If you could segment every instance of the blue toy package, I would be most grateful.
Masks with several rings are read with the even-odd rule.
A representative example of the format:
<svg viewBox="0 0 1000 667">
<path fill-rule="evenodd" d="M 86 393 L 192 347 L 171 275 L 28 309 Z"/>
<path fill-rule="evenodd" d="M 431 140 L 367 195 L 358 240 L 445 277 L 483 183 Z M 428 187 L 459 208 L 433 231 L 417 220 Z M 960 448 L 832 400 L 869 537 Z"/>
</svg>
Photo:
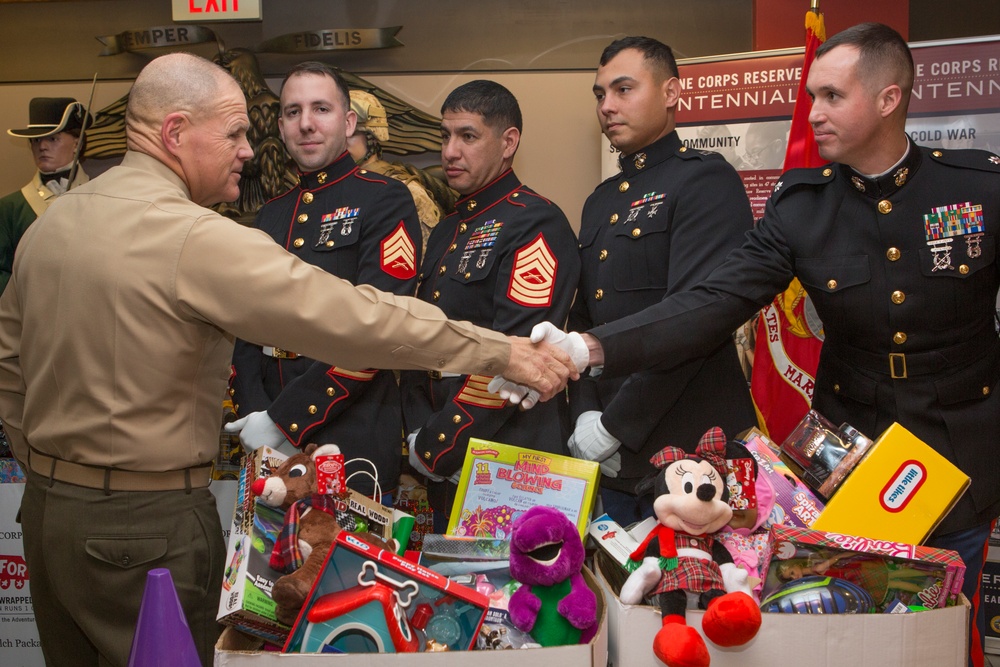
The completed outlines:
<svg viewBox="0 0 1000 667">
<path fill-rule="evenodd" d="M 346 532 L 341 532 L 322 569 L 290 634 L 283 650 L 287 653 L 380 653 L 467 650 L 473 647 L 489 605 L 486 596 L 380 547 L 370 544 Z"/>
</svg>

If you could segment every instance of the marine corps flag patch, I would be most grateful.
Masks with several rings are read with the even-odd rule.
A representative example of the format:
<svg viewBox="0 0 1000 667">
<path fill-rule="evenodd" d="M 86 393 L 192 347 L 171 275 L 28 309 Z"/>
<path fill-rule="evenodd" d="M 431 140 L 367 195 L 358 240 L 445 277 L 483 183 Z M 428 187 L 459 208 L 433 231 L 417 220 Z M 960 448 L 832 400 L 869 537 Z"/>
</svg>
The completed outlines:
<svg viewBox="0 0 1000 667">
<path fill-rule="evenodd" d="M 508 293 L 508 297 L 517 304 L 527 307 L 547 307 L 551 305 L 558 262 L 545 241 L 543 235 L 539 234 L 532 242 L 517 251 L 514 261 Z"/>
<path fill-rule="evenodd" d="M 384 272 L 396 278 L 403 280 L 413 278 L 416 274 L 415 246 L 404 227 L 403 222 L 400 222 L 396 229 L 381 242 L 381 267 Z"/>
</svg>

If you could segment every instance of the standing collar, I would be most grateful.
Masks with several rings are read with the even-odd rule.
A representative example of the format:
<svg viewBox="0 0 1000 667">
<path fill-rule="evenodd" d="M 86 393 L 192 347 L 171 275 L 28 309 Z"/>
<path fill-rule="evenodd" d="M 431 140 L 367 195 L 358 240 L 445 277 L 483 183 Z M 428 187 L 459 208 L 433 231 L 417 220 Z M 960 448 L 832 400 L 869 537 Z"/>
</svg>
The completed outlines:
<svg viewBox="0 0 1000 667">
<path fill-rule="evenodd" d="M 464 196 L 456 202 L 456 210 L 462 220 L 472 219 L 508 196 L 522 185 L 512 169 L 508 169 L 495 180 L 479 190 L 469 195 Z"/>
<path fill-rule="evenodd" d="M 299 186 L 304 190 L 312 190 L 337 181 L 351 173 L 357 166 L 346 149 L 334 162 L 321 169 L 307 173 L 299 173 Z"/>
<path fill-rule="evenodd" d="M 628 155 L 623 154 L 619 156 L 619 165 L 623 174 L 627 177 L 634 177 L 638 174 L 666 160 L 679 151 L 686 150 L 675 131 L 671 131 L 666 135 L 640 150 Z"/>
<path fill-rule="evenodd" d="M 861 174 L 849 166 L 841 164 L 840 168 L 843 176 L 851 183 L 854 188 L 867 197 L 874 199 L 883 199 L 891 196 L 901 189 L 915 174 L 922 161 L 922 152 L 909 138 L 907 153 L 899 163 L 885 173 L 872 177 Z"/>
</svg>

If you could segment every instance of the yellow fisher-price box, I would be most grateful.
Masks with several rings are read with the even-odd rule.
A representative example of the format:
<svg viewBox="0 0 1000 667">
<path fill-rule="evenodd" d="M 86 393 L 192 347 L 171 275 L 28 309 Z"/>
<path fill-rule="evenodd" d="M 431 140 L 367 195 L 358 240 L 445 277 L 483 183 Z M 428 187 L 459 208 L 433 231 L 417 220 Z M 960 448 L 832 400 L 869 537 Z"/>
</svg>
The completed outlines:
<svg viewBox="0 0 1000 667">
<path fill-rule="evenodd" d="M 894 423 L 877 439 L 869 453 L 858 465 L 827 504 L 811 527 L 816 530 L 921 545 L 954 506 L 970 484 L 968 476 L 898 423 Z"/>
</svg>

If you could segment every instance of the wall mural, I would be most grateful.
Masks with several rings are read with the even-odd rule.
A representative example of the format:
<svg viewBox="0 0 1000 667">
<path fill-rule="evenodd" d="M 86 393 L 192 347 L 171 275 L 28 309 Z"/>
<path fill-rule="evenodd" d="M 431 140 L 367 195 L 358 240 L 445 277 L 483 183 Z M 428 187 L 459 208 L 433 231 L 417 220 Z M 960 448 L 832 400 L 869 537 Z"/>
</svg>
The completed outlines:
<svg viewBox="0 0 1000 667">
<path fill-rule="evenodd" d="M 221 213 L 242 222 L 249 222 L 264 203 L 288 190 L 298 182 L 296 170 L 283 146 L 278 129 L 279 96 L 268 87 L 254 51 L 244 48 L 230 48 L 213 59 L 231 73 L 243 90 L 246 98 L 250 123 L 248 138 L 255 155 L 244 166 L 239 198 L 231 204 L 221 204 L 215 208 Z M 389 139 L 380 142 L 384 152 L 402 156 L 441 151 L 440 118 L 417 109 L 403 100 L 387 92 L 365 79 L 334 67 L 344 77 L 351 89 L 366 91 L 377 97 L 385 109 L 389 126 Z M 128 98 L 127 94 L 94 114 L 94 124 L 86 130 L 87 144 L 85 157 L 103 159 L 122 157 L 125 152 L 125 111 Z M 453 211 L 457 194 L 447 186 L 440 167 L 419 168 L 405 162 L 392 161 L 393 165 L 404 169 L 418 179 L 446 214 Z"/>
</svg>

